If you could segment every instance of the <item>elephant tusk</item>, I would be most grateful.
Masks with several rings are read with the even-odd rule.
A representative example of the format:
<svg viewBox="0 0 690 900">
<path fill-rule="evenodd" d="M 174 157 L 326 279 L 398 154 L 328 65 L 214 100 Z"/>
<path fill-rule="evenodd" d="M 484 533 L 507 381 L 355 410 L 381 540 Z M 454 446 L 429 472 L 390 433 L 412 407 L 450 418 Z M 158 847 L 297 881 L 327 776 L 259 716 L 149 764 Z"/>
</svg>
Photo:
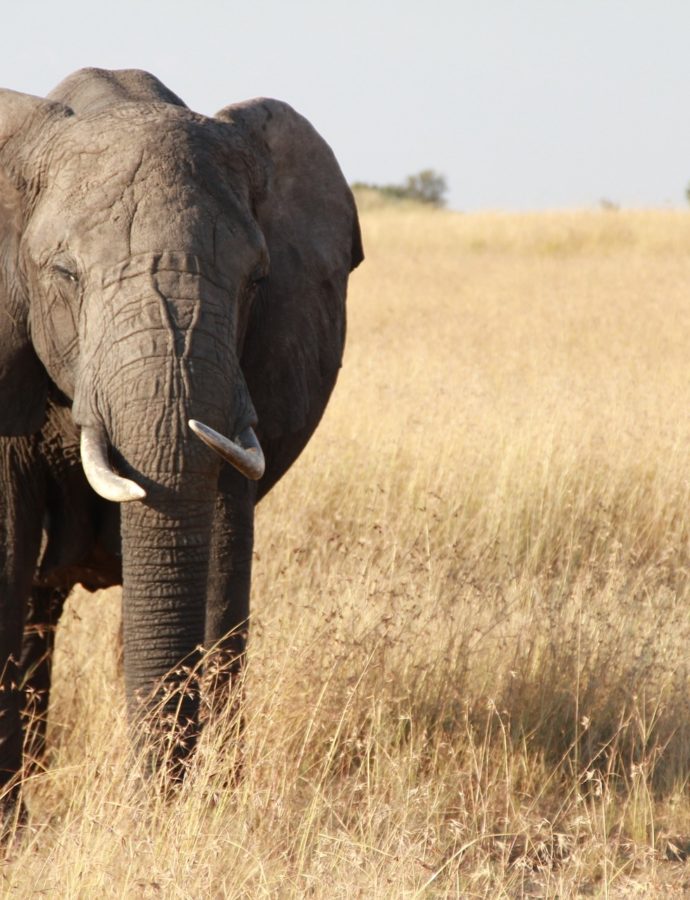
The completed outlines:
<svg viewBox="0 0 690 900">
<path fill-rule="evenodd" d="M 81 429 L 81 461 L 87 480 L 96 493 L 105 499 L 115 502 L 126 502 L 134 500 L 140 500 L 146 497 L 146 491 L 133 481 L 123 477 L 114 472 L 108 460 L 108 444 L 105 430 L 101 427 L 88 426 Z"/>
<path fill-rule="evenodd" d="M 248 427 L 241 432 L 233 442 L 218 432 L 198 420 L 190 419 L 188 423 L 192 431 L 206 444 L 250 480 L 259 480 L 265 472 L 265 459 L 259 442 L 252 428 Z"/>
</svg>

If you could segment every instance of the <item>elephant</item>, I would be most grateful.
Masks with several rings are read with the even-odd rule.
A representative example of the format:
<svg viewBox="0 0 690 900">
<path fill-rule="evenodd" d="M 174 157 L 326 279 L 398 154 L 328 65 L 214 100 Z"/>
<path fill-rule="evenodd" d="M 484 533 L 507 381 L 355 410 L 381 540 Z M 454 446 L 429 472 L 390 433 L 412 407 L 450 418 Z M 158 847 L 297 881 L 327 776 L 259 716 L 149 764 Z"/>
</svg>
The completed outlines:
<svg viewBox="0 0 690 900">
<path fill-rule="evenodd" d="M 321 419 L 341 365 L 345 336 L 345 302 L 349 274 L 364 258 L 355 201 L 330 147 L 305 118 L 284 102 L 264 98 L 231 104 L 211 118 L 194 112 L 158 79 L 145 71 L 87 68 L 71 74 L 45 98 L 2 89 L 0 103 L 0 790 L 15 802 L 23 768 L 44 749 L 54 631 L 67 594 L 77 582 L 91 591 L 121 583 L 125 691 L 129 723 L 149 722 L 174 748 L 164 766 L 157 754 L 147 768 L 181 778 L 202 728 L 199 693 L 183 680 L 209 647 L 223 663 L 209 690 L 216 708 L 227 702 L 246 653 L 255 507 L 295 461 Z M 25 723 L 28 708 L 37 720 L 28 738 Z"/>
</svg>

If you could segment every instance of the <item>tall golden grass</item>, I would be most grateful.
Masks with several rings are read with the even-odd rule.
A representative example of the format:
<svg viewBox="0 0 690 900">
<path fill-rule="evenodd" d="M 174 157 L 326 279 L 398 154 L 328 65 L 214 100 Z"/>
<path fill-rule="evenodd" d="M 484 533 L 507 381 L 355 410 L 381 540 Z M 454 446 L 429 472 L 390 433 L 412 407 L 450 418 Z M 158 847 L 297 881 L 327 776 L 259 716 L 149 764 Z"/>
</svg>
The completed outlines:
<svg viewBox="0 0 690 900">
<path fill-rule="evenodd" d="M 415 207 L 367 204 L 362 219 L 368 261 L 351 278 L 349 344 L 341 379 L 323 423 L 302 459 L 259 508 L 242 780 L 228 780 L 238 753 L 233 721 L 220 721 L 206 732 L 191 777 L 173 800 L 136 781 L 129 756 L 115 646 L 119 592 L 74 593 L 59 631 L 48 768 L 25 786 L 31 812 L 29 833 L 7 850 L 2 889 L 10 896 L 119 897 L 338 897 L 680 895 L 686 881 L 682 861 L 690 851 L 690 452 L 690 220 L 687 213 L 606 211 L 541 214 L 457 214 Z"/>
</svg>

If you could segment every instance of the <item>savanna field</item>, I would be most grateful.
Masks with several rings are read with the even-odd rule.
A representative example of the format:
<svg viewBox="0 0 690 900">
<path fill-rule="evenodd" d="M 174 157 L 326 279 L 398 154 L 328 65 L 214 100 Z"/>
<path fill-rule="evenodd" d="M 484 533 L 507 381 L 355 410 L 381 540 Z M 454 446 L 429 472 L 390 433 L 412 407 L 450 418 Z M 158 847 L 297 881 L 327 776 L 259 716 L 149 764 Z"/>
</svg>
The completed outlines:
<svg viewBox="0 0 690 900">
<path fill-rule="evenodd" d="M 23 840 L 9 847 L 0 872 L 0 894 L 13 897 L 332 898 L 493 897 L 678 897 L 690 894 L 690 710 L 690 212 L 609 210 L 544 214 L 462 214 L 404 205 L 383 205 L 366 195 L 360 199 L 367 260 L 351 279 L 348 347 L 342 374 L 324 421 L 303 457 L 259 508 L 241 779 L 232 781 L 237 760 L 236 724 L 229 716 L 206 731 L 194 769 L 178 796 L 166 799 L 153 784 L 141 786 L 129 756 L 118 649 L 119 591 L 73 594 L 59 628 L 48 767 L 26 784 L 31 826 Z"/>
</svg>

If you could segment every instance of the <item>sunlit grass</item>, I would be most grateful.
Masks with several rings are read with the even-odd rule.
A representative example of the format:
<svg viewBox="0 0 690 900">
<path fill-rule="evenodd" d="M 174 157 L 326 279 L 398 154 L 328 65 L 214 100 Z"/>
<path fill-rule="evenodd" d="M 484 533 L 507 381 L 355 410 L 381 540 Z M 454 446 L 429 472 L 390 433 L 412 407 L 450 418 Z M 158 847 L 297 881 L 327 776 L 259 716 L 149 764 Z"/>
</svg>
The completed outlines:
<svg viewBox="0 0 690 900">
<path fill-rule="evenodd" d="M 684 884 L 682 858 L 690 849 L 690 711 L 688 674 L 690 635 L 690 386 L 689 221 L 685 213 L 620 211 L 466 215 L 375 204 L 362 215 L 367 261 L 351 279 L 349 345 L 341 379 L 324 421 L 303 458 L 259 508 L 242 780 L 231 783 L 237 750 L 234 722 L 222 720 L 206 732 L 191 778 L 173 801 L 137 781 L 129 756 L 117 655 L 118 591 L 72 596 L 59 637 L 49 768 L 29 783 L 30 835 L 11 850 L 2 875 L 10 895 L 283 897 L 556 896 L 636 890 L 646 896 L 669 896 Z"/>
</svg>

